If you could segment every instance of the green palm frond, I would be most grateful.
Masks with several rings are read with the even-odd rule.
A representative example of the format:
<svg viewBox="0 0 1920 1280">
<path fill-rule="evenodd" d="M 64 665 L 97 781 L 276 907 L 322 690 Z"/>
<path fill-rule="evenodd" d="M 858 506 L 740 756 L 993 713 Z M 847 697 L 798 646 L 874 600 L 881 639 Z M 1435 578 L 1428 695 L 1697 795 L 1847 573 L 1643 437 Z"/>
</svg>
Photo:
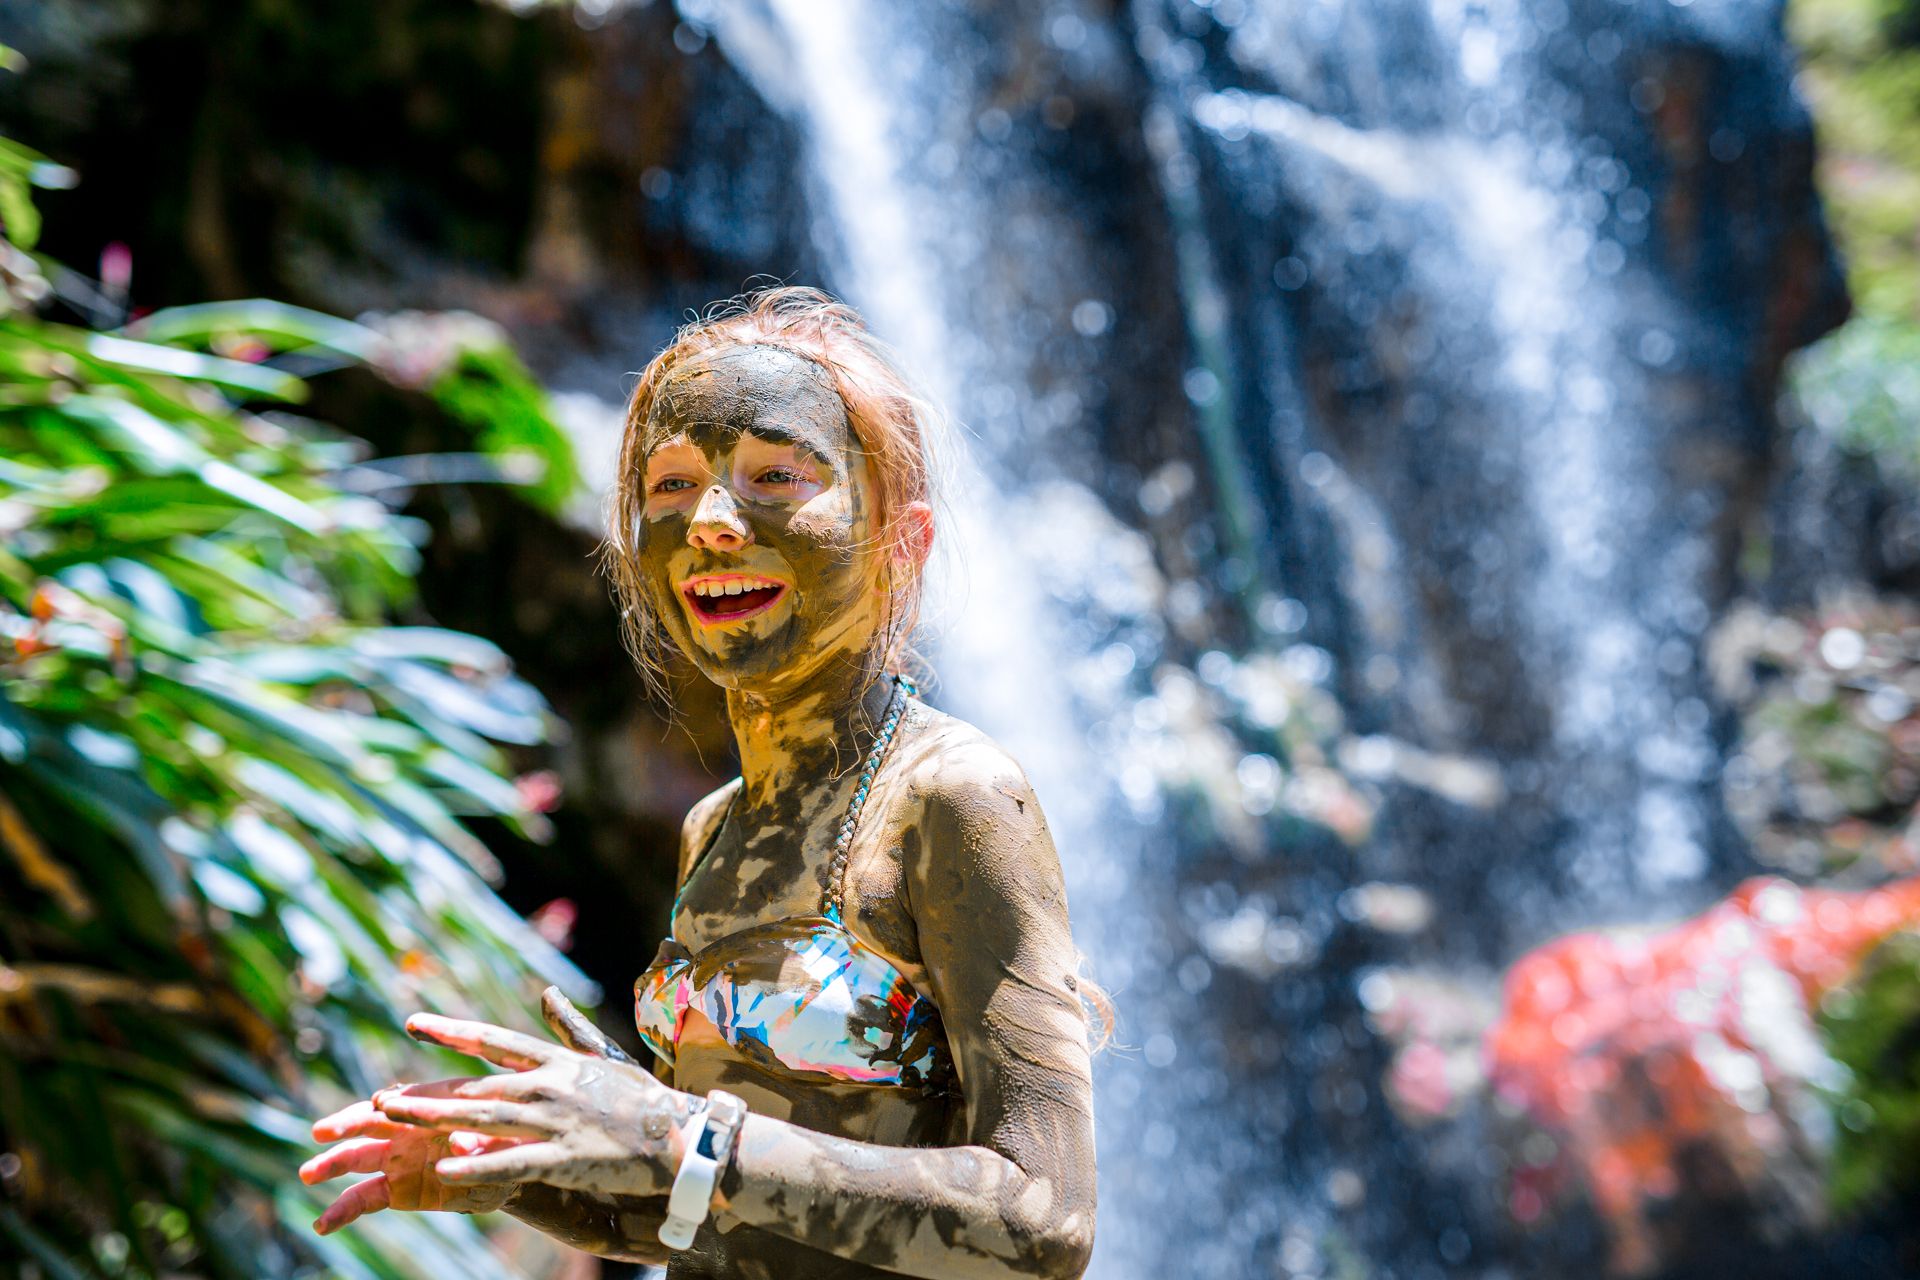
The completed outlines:
<svg viewBox="0 0 1920 1280">
<path fill-rule="evenodd" d="M 387 622 L 411 597 L 423 527 L 342 480 L 366 455 L 360 442 L 290 411 L 306 394 L 280 355 L 303 352 L 307 368 L 376 358 L 380 333 L 366 326 L 260 301 L 161 312 L 127 333 L 101 334 L 38 319 L 11 290 L 0 298 L 0 1257 L 32 1260 L 43 1276 L 512 1276 L 463 1217 L 386 1214 L 328 1240 L 306 1230 L 332 1192 L 295 1181 L 312 1115 L 423 1066 L 400 1023 L 416 1007 L 526 1023 L 537 988 L 551 980 L 591 1002 L 592 986 L 489 889 L 498 865 L 464 820 L 485 817 L 540 840 L 547 822 L 519 797 L 502 746 L 541 742 L 554 723 L 547 705 L 484 639 Z M 8 143 L 0 198 L 12 235 L 10 270 L 32 261 L 18 204 L 33 155 Z M 571 461 L 551 451 L 542 496 L 566 492 Z M 510 379 L 525 448 L 535 400 Z M 463 383 L 466 411 L 487 398 Z"/>
</svg>

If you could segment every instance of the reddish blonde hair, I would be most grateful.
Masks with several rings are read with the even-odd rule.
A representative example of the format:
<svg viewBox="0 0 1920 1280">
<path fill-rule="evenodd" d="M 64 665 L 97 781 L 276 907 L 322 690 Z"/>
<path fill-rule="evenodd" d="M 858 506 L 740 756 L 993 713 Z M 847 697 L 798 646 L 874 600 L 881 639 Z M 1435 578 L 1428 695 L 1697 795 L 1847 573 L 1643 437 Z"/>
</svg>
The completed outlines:
<svg viewBox="0 0 1920 1280">
<path fill-rule="evenodd" d="M 833 382 L 867 464 L 873 489 L 876 533 L 870 545 L 886 553 L 877 558 L 889 601 L 884 621 L 865 658 L 872 677 L 894 669 L 924 677 L 926 665 L 911 643 L 919 617 L 927 548 L 915 545 L 917 525 L 905 515 L 915 501 L 937 506 L 931 450 L 937 414 L 901 371 L 894 357 L 851 307 L 812 287 L 776 286 L 754 290 L 710 308 L 707 314 L 682 326 L 642 373 L 628 400 L 602 558 L 620 606 L 624 641 L 653 692 L 665 698 L 668 637 L 650 599 L 635 556 L 635 535 L 645 509 L 643 433 L 660 390 L 680 367 L 717 348 L 748 344 L 777 347 L 820 366 Z"/>
</svg>

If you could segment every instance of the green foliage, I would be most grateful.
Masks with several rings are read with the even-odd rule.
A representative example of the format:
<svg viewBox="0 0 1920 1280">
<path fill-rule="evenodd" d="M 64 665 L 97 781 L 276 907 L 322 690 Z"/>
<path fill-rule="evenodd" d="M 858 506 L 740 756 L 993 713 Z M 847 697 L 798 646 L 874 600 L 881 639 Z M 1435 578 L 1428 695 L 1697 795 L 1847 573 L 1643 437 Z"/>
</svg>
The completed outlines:
<svg viewBox="0 0 1920 1280">
<path fill-rule="evenodd" d="M 1877 730 L 1864 724 L 1849 700 L 1837 696 L 1821 701 L 1808 702 L 1790 693 L 1767 701 L 1748 717 L 1748 731 L 1776 729 L 1784 734 L 1801 775 L 1802 790 L 1818 788 L 1824 804 L 1840 815 L 1871 815 L 1888 807 L 1882 784 L 1892 754 L 1883 726 Z"/>
<path fill-rule="evenodd" d="M 1857 314 L 1845 327 L 1798 357 L 1792 384 L 1816 424 L 1853 450 L 1870 454 L 1911 480 L 1920 476 L 1920 4 L 1912 0 L 1795 0 L 1790 19 L 1806 60 L 1806 80 L 1823 150 L 1821 186 L 1847 261 Z M 1877 949 L 1854 980 L 1823 1003 L 1821 1019 L 1828 1050 L 1848 1071 L 1848 1083 L 1836 1096 L 1837 1138 L 1828 1186 L 1835 1208 L 1852 1210 L 1920 1189 L 1920 933 L 1896 933 Z M 1794 708 L 1777 703 L 1756 719 L 1780 728 L 1847 817 L 1891 814 L 1902 825 L 1912 810 L 1908 787 L 1889 786 L 1891 748 L 1831 702 Z"/>
<path fill-rule="evenodd" d="M 1796 370 L 1795 390 L 1814 423 L 1852 451 L 1875 454 L 1909 477 L 1920 477 L 1920 326 L 1869 313 L 1857 317 L 1802 358 Z"/>
<path fill-rule="evenodd" d="M 302 357 L 365 362 L 396 384 L 423 393 L 454 422 L 468 429 L 491 466 L 489 479 L 521 486 L 526 496 L 547 510 L 559 510 L 580 484 L 570 439 L 551 418 L 546 393 L 523 363 L 498 325 L 470 313 L 403 311 L 358 323 L 261 299 L 179 307 L 145 318 L 134 328 L 146 340 L 213 350 L 242 350 L 255 357 L 296 350 Z"/>
<path fill-rule="evenodd" d="M 312 1115 L 423 1067 L 400 1023 L 422 1007 L 527 1024 L 533 993 L 551 980 L 592 1001 L 592 987 L 488 889 L 496 864 L 461 818 L 488 816 L 538 840 L 546 822 L 523 802 L 500 744 L 537 744 L 552 715 L 489 641 L 440 629 L 385 624 L 410 597 L 422 527 L 368 496 L 354 478 L 370 465 L 360 442 L 293 412 L 306 387 L 271 360 L 280 351 L 320 363 L 378 357 L 377 333 L 364 326 L 258 301 L 159 313 L 133 333 L 99 334 L 38 319 L 0 293 L 0 1153 L 0 1258 L 32 1259 L 47 1276 L 512 1276 L 465 1218 L 387 1213 L 325 1240 L 306 1227 L 332 1193 L 294 1180 Z M 460 389 L 462 406 L 516 405 L 514 448 L 537 434 L 526 381 L 496 359 L 471 376 L 505 390 Z M 14 267 L 31 260 L 18 241 L 0 246 Z"/>
<path fill-rule="evenodd" d="M 1794 0 L 1789 20 L 1806 65 L 1802 80 L 1814 112 L 1821 149 L 1819 182 L 1844 255 L 1856 319 L 1797 359 L 1792 385 L 1814 408 L 1815 421 L 1851 448 L 1868 451 L 1909 469 L 1920 456 L 1920 383 L 1916 383 L 1916 354 L 1920 354 L 1920 5 L 1912 0 Z"/>
<path fill-rule="evenodd" d="M 9 139 L 0 138 L 0 226 L 11 241 L 21 249 L 31 249 L 38 240 L 41 220 L 30 196 L 35 173 L 48 163 L 45 157 Z"/>
<path fill-rule="evenodd" d="M 476 341 L 465 344 L 425 389 L 448 415 L 472 430 L 482 451 L 510 465 L 523 458 L 535 463 L 527 483 L 533 497 L 548 510 L 557 511 L 573 493 L 576 472 L 571 443 L 550 417 L 545 392 L 503 337 L 492 342 Z"/>
<path fill-rule="evenodd" d="M 1849 1081 L 1836 1100 L 1840 1120 L 1828 1192 L 1837 1209 L 1857 1209 L 1891 1195 L 1920 1189 L 1920 1051 L 1920 933 L 1907 931 L 1893 935 L 1870 956 L 1859 978 L 1824 1004 L 1821 1019 L 1829 1053 L 1848 1069 Z"/>
</svg>

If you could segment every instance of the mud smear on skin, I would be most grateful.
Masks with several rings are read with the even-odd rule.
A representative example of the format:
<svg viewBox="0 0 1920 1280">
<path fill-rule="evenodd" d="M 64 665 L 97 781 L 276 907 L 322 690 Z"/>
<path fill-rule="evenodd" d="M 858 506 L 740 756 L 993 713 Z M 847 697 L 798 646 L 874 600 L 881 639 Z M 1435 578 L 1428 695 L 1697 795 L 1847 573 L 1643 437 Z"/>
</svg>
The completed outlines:
<svg viewBox="0 0 1920 1280">
<path fill-rule="evenodd" d="M 909 1255 L 931 1248 L 996 1259 L 1032 1275 L 1064 1274 L 1040 1230 L 1008 1239 L 1007 1224 L 1051 1224 L 1093 1212 L 1090 1069 L 1065 917 L 1064 888 L 1044 821 L 1018 768 L 975 729 L 917 704 L 907 715 L 850 853 L 845 902 L 848 927 L 944 1009 L 979 1009 L 978 1019 L 947 1032 L 969 1100 L 939 1100 L 899 1088 L 829 1083 L 742 1058 L 716 1037 L 683 1042 L 674 1082 L 694 1092 L 721 1086 L 746 1096 L 756 1111 L 804 1127 L 782 1133 L 765 1157 L 806 1170 L 794 1185 L 724 1214 L 712 1263 L 676 1262 L 673 1276 L 772 1274 L 801 1278 L 880 1275 Z M 740 886 L 725 870 L 744 850 L 723 832 L 687 891 L 688 914 L 725 931 L 741 927 Z M 773 887 L 762 877 L 753 896 L 774 900 L 776 914 L 817 906 L 818 877 L 803 875 Z M 935 1167 L 880 1160 L 834 1139 L 941 1148 Z M 689 846 L 697 851 L 727 808 L 725 789 L 689 822 Z M 1028 1176 L 1016 1182 L 965 1147 L 998 1151 Z M 1017 919 L 994 929 L 982 914 L 1004 914 L 1010 881 L 1023 902 Z M 972 1238 L 983 1221 L 1002 1227 L 991 1241 Z M 956 1186 L 976 1202 L 968 1212 L 953 1207 Z M 831 1251 L 796 1253 L 797 1237 Z"/>
<path fill-rule="evenodd" d="M 732 690 L 767 680 L 780 684 L 834 652 L 858 653 L 876 623 L 869 582 L 857 563 L 868 525 L 865 458 L 832 380 L 821 366 L 777 347 L 745 344 L 705 355 L 674 371 L 657 395 L 643 433 L 643 456 L 648 459 L 669 443 L 689 442 L 711 462 L 726 463 L 746 435 L 795 446 L 832 480 L 825 495 L 804 505 L 734 496 L 734 511 L 751 535 L 751 545 L 735 557 L 689 546 L 695 502 L 651 509 L 636 534 L 636 555 L 671 638 L 707 677 Z M 766 617 L 783 616 L 776 626 L 754 618 L 722 629 L 694 626 L 676 585 L 695 573 L 762 570 L 795 584 Z"/>
<path fill-rule="evenodd" d="M 645 520 L 638 556 L 674 640 L 706 676 L 729 690 L 729 710 L 749 787 L 732 814 L 720 856 L 738 886 L 738 897 L 703 908 L 723 928 L 731 920 L 768 918 L 793 864 L 785 849 L 796 831 L 813 848 L 850 797 L 855 748 L 883 713 L 887 690 L 855 687 L 865 670 L 866 645 L 877 623 L 878 579 L 859 554 L 870 535 L 864 459 L 832 381 L 819 365 L 775 347 L 740 346 L 713 353 L 676 370 L 657 398 L 645 434 L 647 455 L 672 442 L 690 442 L 713 464 L 723 467 L 746 434 L 790 442 L 808 453 L 829 480 L 825 491 L 806 503 L 741 500 L 734 511 L 751 540 L 736 553 L 724 554 L 690 546 L 694 503 L 665 507 Z M 696 571 L 759 570 L 790 581 L 789 596 L 766 615 L 725 630 L 695 629 L 674 585 Z"/>
</svg>

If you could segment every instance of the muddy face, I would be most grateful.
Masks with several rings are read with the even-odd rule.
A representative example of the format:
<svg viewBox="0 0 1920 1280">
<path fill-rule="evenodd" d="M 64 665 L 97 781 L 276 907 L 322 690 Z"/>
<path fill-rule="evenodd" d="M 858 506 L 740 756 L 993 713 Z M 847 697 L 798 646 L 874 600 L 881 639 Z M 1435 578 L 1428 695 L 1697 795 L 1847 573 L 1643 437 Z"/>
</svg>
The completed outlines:
<svg viewBox="0 0 1920 1280">
<path fill-rule="evenodd" d="M 842 402 L 826 372 L 813 362 L 768 345 L 739 345 L 708 354 L 675 371 L 661 388 L 644 429 L 644 515 L 636 535 L 637 557 L 657 609 L 675 643 L 707 678 L 730 689 L 768 696 L 799 688 L 827 664 L 842 662 L 857 667 L 879 623 L 881 602 L 867 464 Z"/>
</svg>

